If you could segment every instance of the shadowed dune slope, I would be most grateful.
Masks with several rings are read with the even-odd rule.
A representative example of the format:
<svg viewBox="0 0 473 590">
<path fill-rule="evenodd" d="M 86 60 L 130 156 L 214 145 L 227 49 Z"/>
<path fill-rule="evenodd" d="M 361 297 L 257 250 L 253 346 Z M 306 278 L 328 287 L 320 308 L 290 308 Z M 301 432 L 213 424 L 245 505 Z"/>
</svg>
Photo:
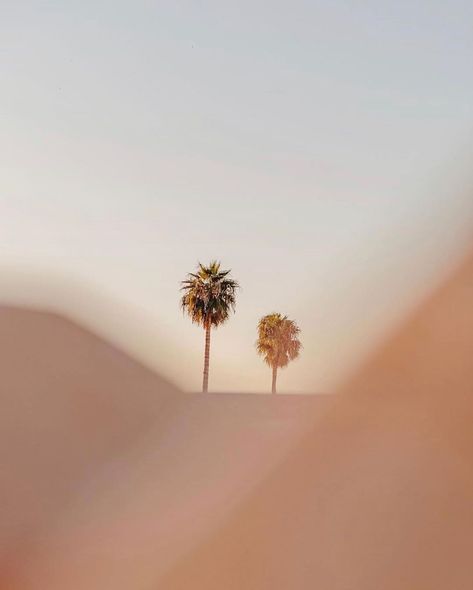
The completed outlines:
<svg viewBox="0 0 473 590">
<path fill-rule="evenodd" d="M 233 508 L 243 500 L 319 416 L 323 415 L 334 402 L 329 396 L 287 396 L 184 394 L 145 367 L 75 323 L 57 315 L 13 307 L 1 307 L 0 312 L 0 366 L 1 382 L 0 447 L 1 451 L 0 560 L 2 588 L 125 588 L 128 579 L 133 588 L 139 587 L 135 569 L 128 570 L 118 556 L 134 556 L 136 569 L 142 569 L 147 580 L 161 574 L 226 519 Z M 100 554 L 102 565 L 98 574 L 93 565 Z"/>
<path fill-rule="evenodd" d="M 21 542 L 53 512 L 57 512 L 82 479 L 89 477 L 99 465 L 130 445 L 146 429 L 164 419 L 169 408 L 169 397 L 177 393 L 173 386 L 123 353 L 72 322 L 53 314 L 8 307 L 0 307 L 0 395 L 2 410 L 0 414 L 1 490 L 1 527 L 0 540 L 4 544 L 9 536 Z"/>
</svg>

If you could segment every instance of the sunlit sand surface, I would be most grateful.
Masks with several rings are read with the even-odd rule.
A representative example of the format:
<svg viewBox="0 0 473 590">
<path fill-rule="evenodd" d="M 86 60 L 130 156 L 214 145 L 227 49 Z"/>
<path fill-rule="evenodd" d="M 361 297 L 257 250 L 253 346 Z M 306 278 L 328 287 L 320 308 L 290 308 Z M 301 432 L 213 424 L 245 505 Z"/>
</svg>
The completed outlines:
<svg viewBox="0 0 473 590">
<path fill-rule="evenodd" d="M 288 590 L 320 588 L 335 590 L 464 589 L 473 587 L 471 548 L 473 540 L 473 363 L 473 263 L 471 259 L 382 346 L 335 396 L 185 395 L 148 369 L 80 327 L 57 316 L 10 308 L 0 310 L 2 501 L 0 505 L 1 587 L 16 590 L 162 589 L 167 590 Z"/>
</svg>

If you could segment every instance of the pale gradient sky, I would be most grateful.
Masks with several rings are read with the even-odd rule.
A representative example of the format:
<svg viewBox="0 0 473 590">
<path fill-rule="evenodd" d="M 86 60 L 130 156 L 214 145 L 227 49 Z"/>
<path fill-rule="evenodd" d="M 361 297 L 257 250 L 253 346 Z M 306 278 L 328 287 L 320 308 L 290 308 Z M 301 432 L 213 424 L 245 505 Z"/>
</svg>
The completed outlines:
<svg viewBox="0 0 473 590">
<path fill-rule="evenodd" d="M 179 282 L 198 260 L 221 259 L 242 285 L 236 316 L 215 334 L 211 370 L 212 390 L 267 391 L 270 373 L 253 351 L 258 317 L 275 310 L 299 321 L 305 348 L 302 358 L 280 374 L 282 391 L 330 391 L 338 378 L 403 310 L 429 289 L 473 234 L 473 198 L 468 189 L 469 148 L 473 119 L 473 5 L 470 0 L 330 2 L 306 1 L 267 2 L 98 0 L 24 1 L 0 0 L 0 265 L 10 271 L 62 274 L 126 305 L 147 321 L 131 335 L 119 322 L 96 315 L 92 321 L 166 372 L 187 390 L 200 388 L 204 334 L 179 313 Z M 20 294 L 4 284 L 0 286 L 2 299 L 42 300 L 38 287 Z M 163 339 L 170 343 L 163 354 Z"/>
</svg>

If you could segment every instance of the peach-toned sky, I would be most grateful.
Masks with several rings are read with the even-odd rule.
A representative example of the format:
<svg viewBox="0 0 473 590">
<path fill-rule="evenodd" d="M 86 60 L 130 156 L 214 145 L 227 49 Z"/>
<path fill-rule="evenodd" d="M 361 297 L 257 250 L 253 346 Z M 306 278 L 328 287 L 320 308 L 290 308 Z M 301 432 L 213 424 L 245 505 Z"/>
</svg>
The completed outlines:
<svg viewBox="0 0 473 590">
<path fill-rule="evenodd" d="M 0 9 L 0 116 L 0 264 L 7 271 L 0 287 L 1 300 L 46 301 L 68 308 L 73 304 L 18 275 L 33 272 L 42 279 L 61 276 L 95 295 L 78 297 L 74 311 L 169 374 L 188 390 L 200 387 L 203 334 L 179 313 L 179 282 L 198 260 L 221 259 L 242 285 L 236 317 L 214 335 L 210 387 L 215 390 L 267 391 L 271 375 L 253 351 L 257 318 L 276 309 L 300 322 L 305 349 L 301 359 L 280 374 L 281 391 L 330 391 L 335 381 L 373 341 L 449 267 L 473 234 L 473 199 L 468 189 L 469 147 L 473 118 L 472 34 L 473 6 L 470 1 L 358 2 L 264 2 L 32 1 L 5 0 Z M 117 308 L 98 303 L 97 295 L 117 300 Z M 126 305 L 126 322 L 116 315 Z"/>
</svg>

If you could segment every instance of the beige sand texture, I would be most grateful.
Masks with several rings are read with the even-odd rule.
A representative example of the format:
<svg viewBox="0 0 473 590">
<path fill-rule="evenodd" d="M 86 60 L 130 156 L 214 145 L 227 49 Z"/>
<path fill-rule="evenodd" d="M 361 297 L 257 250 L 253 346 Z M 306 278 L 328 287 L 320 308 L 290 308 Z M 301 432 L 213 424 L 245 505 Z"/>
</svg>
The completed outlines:
<svg viewBox="0 0 473 590">
<path fill-rule="evenodd" d="M 76 325 L 53 314 L 3 307 L 0 311 L 0 363 L 1 385 L 0 442 L 1 463 L 0 500 L 0 562 L 2 576 L 6 576 L 15 563 L 15 559 L 24 556 L 36 535 L 40 536 L 73 496 L 81 482 L 93 476 L 99 467 L 125 450 L 144 431 L 161 420 L 165 422 L 169 406 L 167 401 L 175 391 L 173 387 L 147 369 Z"/>
<path fill-rule="evenodd" d="M 228 523 L 174 568 L 158 587 L 169 590 L 226 588 L 260 590 L 325 588 L 330 590 L 375 589 L 431 590 L 444 588 L 463 590 L 473 587 L 473 427 L 473 261 L 471 257 L 455 277 L 443 286 L 358 373 L 343 390 L 334 409 L 241 508 L 233 514 Z"/>
<path fill-rule="evenodd" d="M 471 552 L 473 542 L 473 259 L 469 259 L 452 279 L 430 298 L 333 398 L 184 395 L 108 345 L 60 318 L 5 308 L 0 315 L 2 391 L 2 501 L 1 505 L 2 589 L 148 590 L 280 590 L 469 589 L 473 587 Z"/>
<path fill-rule="evenodd" d="M 329 396 L 284 397 L 184 394 L 140 364 L 83 328 L 57 315 L 6 306 L 0 309 L 0 365 L 2 377 L 0 429 L 2 456 L 0 519 L 0 588 L 144 588 L 226 518 L 229 511 L 263 479 L 288 448 L 313 424 L 313 416 L 322 416 L 334 402 Z"/>
</svg>

